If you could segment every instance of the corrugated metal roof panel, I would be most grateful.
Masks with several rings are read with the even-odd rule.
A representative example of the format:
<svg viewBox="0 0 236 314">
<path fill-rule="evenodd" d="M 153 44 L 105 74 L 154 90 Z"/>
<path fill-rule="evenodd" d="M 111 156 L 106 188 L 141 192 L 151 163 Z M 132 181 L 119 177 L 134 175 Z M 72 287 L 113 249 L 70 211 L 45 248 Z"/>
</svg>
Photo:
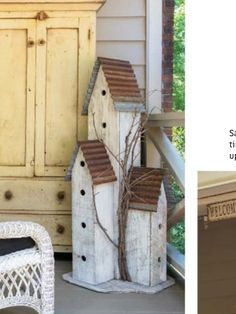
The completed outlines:
<svg viewBox="0 0 236 314">
<path fill-rule="evenodd" d="M 129 61 L 118 60 L 114 59 L 103 58 L 99 57 L 98 59 L 102 67 L 105 77 L 106 78 L 111 95 L 114 101 L 125 102 L 129 102 L 131 101 L 143 104 L 144 101 L 141 94 L 135 75 L 133 68 Z M 130 85 L 130 81 L 132 84 Z"/>
<path fill-rule="evenodd" d="M 124 111 L 145 111 L 144 100 L 141 94 L 133 68 L 129 61 L 120 60 L 101 57 L 99 57 L 95 63 L 90 81 L 82 111 L 82 115 L 88 115 L 88 108 L 91 98 L 96 81 L 97 77 L 100 67 L 102 67 L 103 72 L 108 85 L 109 90 L 112 98 L 115 103 L 119 103 L 119 107 L 115 105 L 115 109 L 121 111 L 124 109 Z M 137 106 L 130 106 L 130 102 L 131 103 L 135 103 Z M 129 106 L 126 107 L 126 103 L 129 103 Z"/>
<path fill-rule="evenodd" d="M 132 169 L 131 180 L 131 191 L 132 195 L 130 204 L 130 208 L 133 209 L 156 211 L 159 198 L 161 191 L 161 186 L 163 179 L 164 175 L 167 171 L 165 169 L 161 169 L 141 167 L 135 167 Z"/>
<path fill-rule="evenodd" d="M 90 173 L 92 178 L 93 184 L 96 185 L 115 181 L 117 180 L 104 144 L 101 142 L 97 140 L 89 140 L 87 141 L 83 141 L 79 142 L 80 148 L 81 149 L 88 167 Z"/>
<path fill-rule="evenodd" d="M 72 157 L 71 162 L 66 175 L 66 180 L 71 180 L 72 171 L 78 153 L 80 149 L 81 149 L 88 167 L 90 173 L 92 178 L 93 184 L 96 185 L 104 183 L 112 182 L 117 180 L 112 166 L 104 144 L 97 140 L 89 140 L 87 141 L 80 141 L 76 147 Z"/>
</svg>

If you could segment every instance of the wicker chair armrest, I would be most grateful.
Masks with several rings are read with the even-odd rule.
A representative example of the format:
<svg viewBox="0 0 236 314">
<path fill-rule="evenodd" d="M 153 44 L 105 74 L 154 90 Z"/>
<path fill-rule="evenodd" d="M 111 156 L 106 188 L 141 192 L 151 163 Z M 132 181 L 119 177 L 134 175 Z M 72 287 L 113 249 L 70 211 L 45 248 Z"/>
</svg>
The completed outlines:
<svg viewBox="0 0 236 314">
<path fill-rule="evenodd" d="M 11 222 L 0 222 L 0 239 L 20 238 L 25 237 L 31 237 L 35 242 L 37 246 L 38 254 L 40 255 L 41 273 L 41 278 L 42 288 L 41 286 L 42 310 L 43 308 L 42 314 L 54 314 L 54 258 L 53 249 L 50 237 L 44 227 L 38 224 L 30 222 L 16 221 Z"/>
<path fill-rule="evenodd" d="M 30 237 L 34 240 L 37 245 L 38 249 L 40 250 L 43 255 L 48 255 L 48 259 L 49 258 L 53 257 L 53 250 L 51 240 L 47 232 L 44 227 L 36 223 L 31 222 L 19 221 L 12 221 L 10 222 L 4 222 L 0 223 L 0 239 L 21 238 L 26 237 Z"/>
<path fill-rule="evenodd" d="M 0 225 L 0 239 L 20 238 L 27 237 L 31 237 L 35 242 L 38 245 L 39 249 L 46 246 L 51 244 L 51 240 L 47 232 L 44 227 L 36 223 L 31 222 L 19 221 L 13 221 L 9 222 L 1 222 Z"/>
</svg>

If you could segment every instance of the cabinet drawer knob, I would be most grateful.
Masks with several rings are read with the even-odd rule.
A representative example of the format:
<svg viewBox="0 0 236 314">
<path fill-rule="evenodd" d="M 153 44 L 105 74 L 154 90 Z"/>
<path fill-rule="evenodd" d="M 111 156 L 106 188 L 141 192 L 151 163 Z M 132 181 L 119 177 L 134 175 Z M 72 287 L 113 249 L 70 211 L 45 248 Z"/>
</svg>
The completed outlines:
<svg viewBox="0 0 236 314">
<path fill-rule="evenodd" d="M 34 46 L 35 43 L 34 42 L 31 38 L 30 40 L 29 38 L 27 46 L 29 47 L 29 48 Z"/>
<path fill-rule="evenodd" d="M 57 226 L 57 233 L 62 234 L 64 233 L 65 229 L 65 227 L 63 225 L 59 224 Z"/>
<path fill-rule="evenodd" d="M 57 194 L 58 201 L 59 200 L 64 200 L 65 196 L 65 192 L 63 191 L 59 191 Z"/>
<path fill-rule="evenodd" d="M 11 200 L 13 196 L 13 193 L 9 190 L 7 190 L 4 195 L 6 200 Z"/>
<path fill-rule="evenodd" d="M 39 39 L 38 43 L 40 46 L 45 45 L 46 41 L 43 39 Z"/>
</svg>

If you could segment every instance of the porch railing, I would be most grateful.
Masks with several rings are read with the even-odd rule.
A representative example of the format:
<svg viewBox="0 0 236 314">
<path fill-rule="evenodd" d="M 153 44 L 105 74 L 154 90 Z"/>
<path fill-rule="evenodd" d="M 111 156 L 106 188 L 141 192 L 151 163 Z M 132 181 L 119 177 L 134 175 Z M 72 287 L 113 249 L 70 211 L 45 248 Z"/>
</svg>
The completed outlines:
<svg viewBox="0 0 236 314">
<path fill-rule="evenodd" d="M 177 127 L 179 126 L 184 127 L 185 121 L 184 116 L 184 112 L 170 112 L 168 113 L 163 113 L 150 115 L 149 119 L 146 126 L 147 128 L 147 135 L 156 148 L 159 153 L 168 166 L 179 187 L 184 194 L 185 191 L 185 168 L 184 161 L 179 154 L 177 150 L 171 142 L 161 127 Z M 184 279 L 185 273 L 184 259 L 184 255 L 178 252 L 172 245 L 168 243 L 167 246 L 167 256 L 169 267 Z M 178 203 L 168 216 L 167 224 L 169 229 L 184 217 L 185 206 L 184 203 L 184 199 Z"/>
</svg>

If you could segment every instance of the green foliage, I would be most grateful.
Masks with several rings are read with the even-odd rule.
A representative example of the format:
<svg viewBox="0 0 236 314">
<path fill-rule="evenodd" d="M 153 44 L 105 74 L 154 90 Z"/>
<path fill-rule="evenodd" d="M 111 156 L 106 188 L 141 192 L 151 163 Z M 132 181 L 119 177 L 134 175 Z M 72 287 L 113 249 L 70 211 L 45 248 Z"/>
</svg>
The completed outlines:
<svg viewBox="0 0 236 314">
<path fill-rule="evenodd" d="M 185 0 L 175 0 L 174 26 L 174 45 L 173 68 L 173 111 L 184 111 L 185 107 Z M 180 153 L 182 157 L 184 157 L 185 147 L 185 135 L 184 128 L 179 127 L 177 128 L 173 128 L 173 142 L 177 149 Z"/>
<path fill-rule="evenodd" d="M 173 111 L 185 111 L 185 14 L 184 10 L 185 0 L 175 0 L 174 32 L 174 47 L 173 70 Z M 171 242 L 181 253 L 185 254 L 185 225 L 183 220 L 171 228 L 170 234 L 170 238 Z M 179 152 L 184 159 L 185 147 L 185 132 L 184 128 L 179 127 L 175 127 L 172 131 L 172 135 L 173 143 Z M 172 184 L 173 191 L 177 200 L 183 198 L 183 194 L 179 188 L 175 181 Z"/>
<path fill-rule="evenodd" d="M 171 242 L 180 252 L 184 254 L 185 252 L 185 226 L 184 221 L 181 221 L 173 227 L 172 227 L 170 232 Z"/>
<path fill-rule="evenodd" d="M 184 158 L 185 150 L 185 129 L 182 127 L 174 127 L 172 130 L 173 143 L 176 148 L 179 152 L 182 158 Z"/>
<path fill-rule="evenodd" d="M 176 0 L 174 20 L 174 47 L 173 70 L 173 107 L 174 111 L 183 111 L 185 107 L 185 19 L 184 0 Z"/>
<path fill-rule="evenodd" d="M 172 184 L 171 184 L 174 195 L 175 198 L 177 202 L 181 201 L 184 197 L 184 194 L 183 194 L 175 180 L 173 180 Z"/>
</svg>

